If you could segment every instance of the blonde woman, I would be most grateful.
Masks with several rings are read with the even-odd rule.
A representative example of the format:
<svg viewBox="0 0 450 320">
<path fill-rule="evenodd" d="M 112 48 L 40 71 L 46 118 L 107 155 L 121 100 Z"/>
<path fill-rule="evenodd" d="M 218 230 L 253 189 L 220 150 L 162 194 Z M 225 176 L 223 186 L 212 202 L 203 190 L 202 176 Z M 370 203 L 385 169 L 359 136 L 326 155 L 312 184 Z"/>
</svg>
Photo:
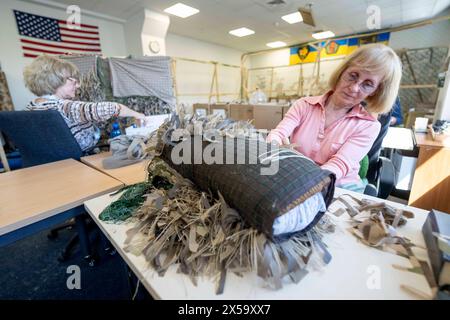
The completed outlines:
<svg viewBox="0 0 450 320">
<path fill-rule="evenodd" d="M 30 102 L 26 108 L 30 110 L 57 110 L 61 114 L 78 143 L 83 151 L 90 149 L 96 145 L 100 137 L 100 132 L 96 124 L 107 120 L 113 117 L 133 117 L 144 122 L 148 121 L 145 115 L 134 111 L 123 105 L 112 102 L 91 102 L 73 101 L 76 91 L 79 86 L 79 72 L 76 66 L 69 62 L 50 56 L 45 55 L 37 58 L 29 65 L 24 70 L 24 77 L 25 83 L 29 90 L 38 97 Z"/>
<path fill-rule="evenodd" d="M 361 47 L 347 57 L 332 75 L 329 81 L 330 90 L 321 96 L 304 97 L 296 101 L 276 128 L 269 133 L 268 141 L 274 141 L 280 144 L 290 143 L 295 144 L 298 151 L 310 158 L 323 168 L 333 172 L 336 176 L 336 186 L 359 192 L 364 192 L 366 183 L 361 180 L 358 175 L 361 160 L 369 151 L 380 130 L 380 124 L 377 120 L 377 114 L 389 112 L 394 104 L 399 88 L 401 77 L 401 61 L 392 49 L 382 44 L 371 44 Z"/>
</svg>

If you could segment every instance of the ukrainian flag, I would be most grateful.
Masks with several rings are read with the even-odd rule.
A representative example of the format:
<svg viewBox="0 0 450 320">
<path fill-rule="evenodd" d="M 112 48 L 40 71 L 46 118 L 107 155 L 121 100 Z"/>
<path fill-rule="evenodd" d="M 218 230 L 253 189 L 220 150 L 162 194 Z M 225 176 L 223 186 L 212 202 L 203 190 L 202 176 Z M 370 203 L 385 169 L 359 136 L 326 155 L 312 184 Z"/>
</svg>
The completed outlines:
<svg viewBox="0 0 450 320">
<path fill-rule="evenodd" d="M 354 38 L 350 38 L 338 40 L 330 40 L 321 42 L 313 46 L 309 45 L 292 47 L 290 49 L 290 59 L 289 64 L 291 65 L 315 62 L 317 57 L 318 52 L 317 48 L 322 47 L 320 59 L 325 59 L 339 56 L 348 55 L 362 45 L 370 43 L 383 43 L 388 45 L 390 33 L 388 32 L 370 36 L 363 36 Z"/>
</svg>

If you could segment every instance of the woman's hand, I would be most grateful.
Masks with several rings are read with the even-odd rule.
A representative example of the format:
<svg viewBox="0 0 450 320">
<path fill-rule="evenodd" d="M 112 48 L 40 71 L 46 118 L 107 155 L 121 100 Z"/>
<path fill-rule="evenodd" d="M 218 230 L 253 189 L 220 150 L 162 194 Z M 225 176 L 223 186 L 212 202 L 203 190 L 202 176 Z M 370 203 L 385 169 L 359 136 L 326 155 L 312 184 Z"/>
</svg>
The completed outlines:
<svg viewBox="0 0 450 320">
<path fill-rule="evenodd" d="M 281 146 L 285 145 L 289 145 L 290 143 L 290 142 L 288 137 L 282 138 L 281 142 L 273 136 L 272 136 L 269 134 L 266 139 L 266 142 L 269 143 L 275 143 L 277 145 Z"/>
<path fill-rule="evenodd" d="M 145 116 L 145 114 L 140 113 L 133 110 L 124 105 L 120 105 L 121 107 L 120 114 L 119 112 L 119 117 L 133 117 L 136 119 L 136 123 L 138 127 L 145 127 L 150 125 L 153 121 L 150 116 Z"/>
<path fill-rule="evenodd" d="M 271 135 L 269 135 L 266 140 L 267 143 L 273 143 L 279 147 L 282 148 L 294 149 L 294 148 L 298 146 L 295 144 L 291 144 L 291 143 L 288 137 L 285 137 L 281 139 L 281 143 L 276 139 L 272 139 L 274 138 L 269 136 Z"/>
<path fill-rule="evenodd" d="M 119 117 L 133 117 L 136 119 L 145 119 L 146 117 L 144 114 L 137 112 L 124 105 L 120 104 L 119 104 L 121 109 L 120 110 Z"/>
<path fill-rule="evenodd" d="M 290 138 L 286 137 L 282 139 L 282 143 L 283 147 L 285 145 L 290 145 L 291 144 L 289 139 Z"/>
<path fill-rule="evenodd" d="M 136 122 L 139 128 L 140 127 L 145 127 L 150 126 L 153 121 L 151 118 L 151 116 L 147 116 L 143 115 L 142 117 L 136 118 Z"/>
</svg>

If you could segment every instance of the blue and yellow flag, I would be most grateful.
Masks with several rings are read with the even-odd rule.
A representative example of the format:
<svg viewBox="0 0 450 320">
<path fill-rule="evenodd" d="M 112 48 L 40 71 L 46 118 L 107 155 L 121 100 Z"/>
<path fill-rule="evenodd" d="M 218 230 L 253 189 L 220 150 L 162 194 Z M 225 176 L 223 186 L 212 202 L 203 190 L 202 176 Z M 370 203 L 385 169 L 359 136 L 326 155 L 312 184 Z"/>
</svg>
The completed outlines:
<svg viewBox="0 0 450 320">
<path fill-rule="evenodd" d="M 386 32 L 377 35 L 367 36 L 337 40 L 324 41 L 315 45 L 314 47 L 310 45 L 291 47 L 290 50 L 290 65 L 309 63 L 313 62 L 316 60 L 318 52 L 317 48 L 322 47 L 320 59 L 346 55 L 347 55 L 353 52 L 357 48 L 362 45 L 370 43 L 383 43 L 388 45 L 390 33 Z"/>
</svg>

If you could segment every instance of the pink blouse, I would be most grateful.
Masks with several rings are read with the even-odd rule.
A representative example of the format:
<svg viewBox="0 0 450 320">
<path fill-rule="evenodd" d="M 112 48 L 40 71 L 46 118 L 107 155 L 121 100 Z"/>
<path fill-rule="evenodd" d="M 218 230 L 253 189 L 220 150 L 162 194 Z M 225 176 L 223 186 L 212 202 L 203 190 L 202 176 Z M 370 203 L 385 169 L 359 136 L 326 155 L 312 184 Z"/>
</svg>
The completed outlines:
<svg viewBox="0 0 450 320">
<path fill-rule="evenodd" d="M 362 105 L 355 106 L 342 118 L 331 124 L 325 129 L 325 103 L 331 90 L 324 95 L 301 98 L 294 103 L 276 128 L 271 131 L 268 137 L 268 141 L 274 140 L 281 144 L 283 138 L 290 138 L 290 142 L 298 145 L 297 150 L 314 161 L 323 168 L 335 173 L 337 178 L 336 185 L 361 182 L 358 174 L 361 160 L 369 151 L 380 130 L 381 126 L 377 119 L 366 111 Z"/>
</svg>

